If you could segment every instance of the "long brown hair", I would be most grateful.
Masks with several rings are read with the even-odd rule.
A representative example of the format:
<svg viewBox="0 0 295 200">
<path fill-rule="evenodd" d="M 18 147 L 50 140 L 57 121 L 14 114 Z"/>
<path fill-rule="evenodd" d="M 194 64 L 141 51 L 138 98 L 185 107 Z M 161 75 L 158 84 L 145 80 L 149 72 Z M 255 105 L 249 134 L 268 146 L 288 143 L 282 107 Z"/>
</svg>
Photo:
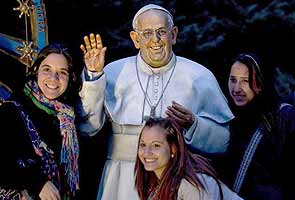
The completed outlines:
<svg viewBox="0 0 295 200">
<path fill-rule="evenodd" d="M 210 176 L 217 180 L 216 174 L 214 170 L 210 165 L 208 161 L 203 157 L 196 154 L 192 154 L 186 146 L 180 127 L 172 119 L 166 118 L 159 118 L 155 119 L 150 118 L 145 124 L 142 130 L 145 128 L 148 127 L 158 126 L 166 130 L 167 135 L 166 136 L 167 142 L 172 150 L 172 145 L 176 147 L 176 151 L 173 158 L 171 158 L 167 166 L 162 175 L 161 180 L 158 179 L 153 171 L 146 171 L 142 163 L 137 155 L 135 166 L 135 185 L 141 200 L 146 200 L 150 195 L 153 192 L 157 189 L 156 199 L 161 200 L 177 200 L 177 193 L 182 179 L 184 178 L 193 185 L 200 191 L 202 190 L 206 190 L 204 186 L 200 180 L 197 176 L 197 173 L 202 173 Z M 143 132 L 141 131 L 139 138 L 139 142 Z"/>
</svg>

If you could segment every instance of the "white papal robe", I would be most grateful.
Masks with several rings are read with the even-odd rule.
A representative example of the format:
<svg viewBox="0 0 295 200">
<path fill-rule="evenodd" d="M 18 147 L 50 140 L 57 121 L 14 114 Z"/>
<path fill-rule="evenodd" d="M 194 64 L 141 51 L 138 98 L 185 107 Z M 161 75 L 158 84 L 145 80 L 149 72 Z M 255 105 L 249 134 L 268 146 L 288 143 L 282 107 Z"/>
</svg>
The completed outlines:
<svg viewBox="0 0 295 200">
<path fill-rule="evenodd" d="M 144 122 L 144 119 L 150 115 L 152 106 L 156 106 L 155 113 L 157 117 L 166 117 L 165 111 L 167 107 L 172 105 L 172 101 L 175 101 L 193 112 L 196 120 L 189 130 L 184 131 L 185 142 L 192 148 L 208 153 L 220 153 L 225 151 L 227 147 L 229 139 L 228 123 L 234 117 L 228 106 L 227 101 L 222 92 L 215 77 L 208 69 L 201 65 L 185 58 L 174 55 L 167 65 L 157 69 L 153 69 L 146 64 L 139 55 L 126 58 L 111 63 L 104 67 L 104 74 L 94 74 L 86 71 L 82 74 L 83 84 L 82 88 L 80 92 L 81 101 L 78 107 L 78 114 L 88 120 L 82 123 L 78 127 L 82 133 L 92 135 L 97 134 L 102 127 L 107 115 L 112 122 L 113 126 L 112 136 L 110 138 L 108 152 L 108 158 L 105 165 L 98 194 L 98 199 L 109 200 L 137 200 L 138 196 L 134 186 L 134 163 L 136 156 L 138 137 L 141 128 Z"/>
</svg>

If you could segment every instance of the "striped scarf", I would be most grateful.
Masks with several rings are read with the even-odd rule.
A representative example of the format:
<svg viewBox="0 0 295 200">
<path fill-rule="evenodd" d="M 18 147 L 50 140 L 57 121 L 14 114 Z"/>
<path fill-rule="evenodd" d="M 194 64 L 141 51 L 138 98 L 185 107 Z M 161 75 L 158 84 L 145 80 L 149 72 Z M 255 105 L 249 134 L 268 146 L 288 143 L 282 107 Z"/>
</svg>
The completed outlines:
<svg viewBox="0 0 295 200">
<path fill-rule="evenodd" d="M 56 115 L 60 123 L 60 131 L 63 138 L 62 142 L 61 157 L 60 161 L 63 166 L 64 164 L 67 182 L 72 193 L 74 194 L 76 189 L 79 189 L 79 174 L 78 167 L 79 147 L 78 143 L 77 134 L 74 122 L 75 116 L 73 108 L 60 102 L 56 100 L 48 100 L 40 90 L 36 82 L 34 81 L 28 81 L 25 85 L 24 90 L 25 94 L 30 97 L 36 106 L 51 115 Z"/>
</svg>

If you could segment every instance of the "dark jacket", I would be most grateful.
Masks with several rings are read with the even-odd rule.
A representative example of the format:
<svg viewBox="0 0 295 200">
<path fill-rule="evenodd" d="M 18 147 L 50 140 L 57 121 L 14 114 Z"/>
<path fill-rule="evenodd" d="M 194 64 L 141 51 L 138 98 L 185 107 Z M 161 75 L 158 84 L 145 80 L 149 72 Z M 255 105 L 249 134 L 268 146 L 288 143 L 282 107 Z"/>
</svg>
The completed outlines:
<svg viewBox="0 0 295 200">
<path fill-rule="evenodd" d="M 247 200 L 253 199 L 258 200 L 289 200 L 294 199 L 291 186 L 294 179 L 295 169 L 294 161 L 295 143 L 295 109 L 292 105 L 275 106 L 270 110 L 266 109 L 262 102 L 260 103 L 256 102 L 241 109 L 233 109 L 235 116 L 230 128 L 231 132 L 231 138 L 226 160 L 218 170 L 223 177 L 223 180 L 231 187 L 233 184 L 243 157 L 245 151 L 251 138 L 259 124 L 263 121 L 261 116 L 266 116 L 271 125 L 271 132 L 266 132 L 259 143 L 248 170 L 239 195 Z"/>
<path fill-rule="evenodd" d="M 20 114 L 20 110 L 11 103 L 3 103 L 0 107 L 0 121 L 1 125 L 0 144 L 0 154 L 1 158 L 0 173 L 0 187 L 3 187 L 22 190 L 23 189 L 27 189 L 30 195 L 36 200 L 42 188 L 48 179 L 47 175 L 43 174 L 40 168 L 41 164 L 40 157 L 36 155 L 33 146 L 23 119 Z M 33 103 L 28 97 L 24 97 L 18 100 L 24 108 L 22 109 L 26 112 L 33 123 L 41 138 L 45 142 L 49 148 L 55 152 L 55 160 L 58 165 L 60 155 L 62 138 L 60 134 L 59 121 L 55 115 L 50 115 L 37 107 Z"/>
</svg>

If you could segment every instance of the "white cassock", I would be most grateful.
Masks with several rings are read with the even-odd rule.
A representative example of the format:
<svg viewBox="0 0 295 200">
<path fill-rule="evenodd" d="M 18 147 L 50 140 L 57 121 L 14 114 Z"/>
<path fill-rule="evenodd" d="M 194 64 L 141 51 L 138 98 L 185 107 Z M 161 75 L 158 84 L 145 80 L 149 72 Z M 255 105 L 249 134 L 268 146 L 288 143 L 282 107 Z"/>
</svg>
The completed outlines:
<svg viewBox="0 0 295 200">
<path fill-rule="evenodd" d="M 225 151 L 227 147 L 229 139 L 228 123 L 234 117 L 228 106 L 227 101 L 222 92 L 215 77 L 208 69 L 201 65 L 185 58 L 174 55 L 167 65 L 157 69 L 153 69 L 146 64 L 139 55 L 115 61 L 107 65 L 104 69 L 104 74 L 99 75 L 84 71 L 82 75 L 83 85 L 80 93 L 81 101 L 78 107 L 78 114 L 88 120 L 80 123 L 78 127 L 83 134 L 94 135 L 102 128 L 107 114 L 112 122 L 113 130 L 109 141 L 108 156 L 103 173 L 98 194 L 98 199 L 109 200 L 137 200 L 138 196 L 134 186 L 134 166 L 137 148 L 138 136 L 145 118 L 153 114 L 157 117 L 166 117 L 165 111 L 167 107 L 172 105 L 172 101 L 175 101 L 193 112 L 196 119 L 194 124 L 184 133 L 185 141 L 190 147 L 208 153 L 221 153 Z"/>
</svg>

